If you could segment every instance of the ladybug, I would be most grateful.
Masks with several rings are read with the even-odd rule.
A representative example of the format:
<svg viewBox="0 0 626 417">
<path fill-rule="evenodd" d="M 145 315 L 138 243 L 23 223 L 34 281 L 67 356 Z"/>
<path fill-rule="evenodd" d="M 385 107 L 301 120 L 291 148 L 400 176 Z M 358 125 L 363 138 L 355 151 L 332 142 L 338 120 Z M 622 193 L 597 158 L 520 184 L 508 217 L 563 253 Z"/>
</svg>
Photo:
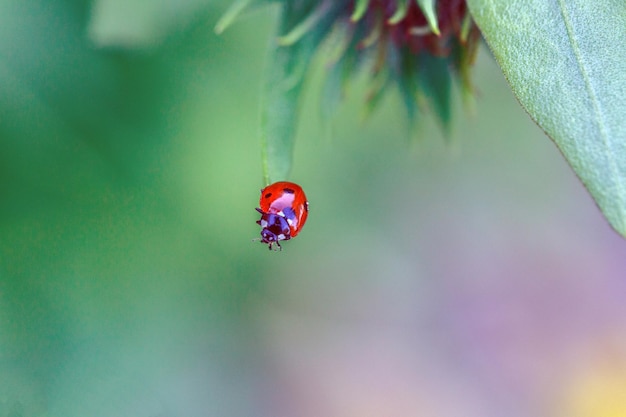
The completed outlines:
<svg viewBox="0 0 626 417">
<path fill-rule="evenodd" d="M 296 237 L 304 225 L 308 215 L 309 205 L 305 194 L 300 186 L 294 183 L 282 181 L 274 183 L 261 190 L 260 203 L 260 208 L 255 209 L 261 214 L 261 218 L 256 223 L 262 227 L 260 241 L 267 244 L 271 251 L 274 245 L 278 246 L 279 250 L 283 249 L 278 241 L 287 240 Z"/>
</svg>

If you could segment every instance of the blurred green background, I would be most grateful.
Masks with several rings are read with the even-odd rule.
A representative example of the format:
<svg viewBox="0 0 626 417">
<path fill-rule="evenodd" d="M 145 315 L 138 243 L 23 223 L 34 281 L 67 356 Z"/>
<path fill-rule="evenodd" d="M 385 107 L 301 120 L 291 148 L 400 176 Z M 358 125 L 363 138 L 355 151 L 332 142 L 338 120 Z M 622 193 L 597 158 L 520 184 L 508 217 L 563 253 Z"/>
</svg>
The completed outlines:
<svg viewBox="0 0 626 417">
<path fill-rule="evenodd" d="M 331 124 L 320 122 L 318 92 L 323 82 L 323 64 L 315 65 L 303 104 L 292 179 L 304 186 L 312 208 L 304 231 L 278 254 L 250 240 L 258 235 L 256 206 L 262 177 L 258 136 L 260 87 L 277 8 L 269 7 L 249 13 L 219 37 L 212 29 L 229 2 L 156 0 L 32 1 L 0 0 L 0 417 L 39 416 L 273 416 L 443 416 L 626 416 L 626 243 L 613 232 L 556 149 L 516 103 L 495 63 L 483 47 L 475 73 L 478 92 L 475 115 L 468 115 L 458 104 L 452 142 L 447 144 L 431 114 L 424 115 L 414 141 L 409 138 L 406 116 L 397 92 L 388 95 L 373 117 L 363 122 L 364 76 L 356 76 L 343 105 Z"/>
</svg>

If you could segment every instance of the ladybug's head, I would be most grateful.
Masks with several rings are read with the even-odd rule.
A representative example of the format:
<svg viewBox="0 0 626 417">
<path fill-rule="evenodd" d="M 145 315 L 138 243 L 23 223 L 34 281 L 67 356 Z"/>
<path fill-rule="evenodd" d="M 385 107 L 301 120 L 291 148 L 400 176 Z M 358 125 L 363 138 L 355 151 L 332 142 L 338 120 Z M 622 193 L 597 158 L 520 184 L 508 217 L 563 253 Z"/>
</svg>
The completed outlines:
<svg viewBox="0 0 626 417">
<path fill-rule="evenodd" d="M 291 239 L 290 228 L 286 218 L 277 214 L 271 213 L 265 213 L 258 209 L 256 210 L 262 213 L 261 219 L 256 222 L 262 227 L 260 242 L 268 244 L 268 249 L 272 250 L 275 243 L 281 251 L 283 249 L 278 241 Z"/>
</svg>

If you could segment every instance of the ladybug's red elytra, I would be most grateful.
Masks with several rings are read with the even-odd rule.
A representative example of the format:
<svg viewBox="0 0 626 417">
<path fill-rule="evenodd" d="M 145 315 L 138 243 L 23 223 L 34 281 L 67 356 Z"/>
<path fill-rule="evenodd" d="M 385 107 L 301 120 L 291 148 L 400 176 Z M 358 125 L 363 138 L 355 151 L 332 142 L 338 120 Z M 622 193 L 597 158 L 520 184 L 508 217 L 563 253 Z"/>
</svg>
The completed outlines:
<svg viewBox="0 0 626 417">
<path fill-rule="evenodd" d="M 272 249 L 275 244 L 281 251 L 282 248 L 279 242 L 282 240 L 288 240 L 297 236 L 304 225 L 308 215 L 308 202 L 305 194 L 300 186 L 291 182 L 282 181 L 271 184 L 261 190 L 260 203 L 260 208 L 255 209 L 261 214 L 261 218 L 256 222 L 262 227 L 260 242 L 268 244 L 268 249 Z"/>
</svg>

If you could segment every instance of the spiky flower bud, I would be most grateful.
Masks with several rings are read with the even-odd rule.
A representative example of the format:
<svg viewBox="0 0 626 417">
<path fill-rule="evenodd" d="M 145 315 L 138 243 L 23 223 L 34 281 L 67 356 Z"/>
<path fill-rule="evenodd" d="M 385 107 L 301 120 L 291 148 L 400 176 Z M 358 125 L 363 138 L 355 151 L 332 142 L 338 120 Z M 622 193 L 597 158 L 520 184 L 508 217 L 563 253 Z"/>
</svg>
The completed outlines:
<svg viewBox="0 0 626 417">
<path fill-rule="evenodd" d="M 263 127 L 264 163 L 269 166 L 266 176 L 275 180 L 284 179 L 289 170 L 297 104 L 304 76 L 313 56 L 324 43 L 328 70 L 323 109 L 332 115 L 344 87 L 350 76 L 366 66 L 370 73 L 370 85 L 367 102 L 368 111 L 373 110 L 389 87 L 394 85 L 398 87 L 411 120 L 417 112 L 417 102 L 427 102 L 436 114 L 445 133 L 450 125 L 451 87 L 453 80 L 458 80 L 464 95 L 469 96 L 472 90 L 469 73 L 481 36 L 470 15 L 464 0 L 285 0 L 278 2 L 282 7 L 278 35 L 271 59 L 263 111 L 264 115 Z M 246 5 L 263 0 L 238 0 L 217 25 L 216 31 L 221 32 Z"/>
<path fill-rule="evenodd" d="M 450 119 L 450 85 L 454 75 L 458 77 L 464 94 L 470 94 L 472 89 L 468 70 L 474 59 L 480 35 L 468 12 L 465 0 L 360 0 L 335 2 L 333 30 L 339 30 L 345 38 L 340 44 L 347 45 L 336 61 L 339 65 L 342 60 L 359 63 L 371 62 L 372 83 L 369 98 L 371 109 L 375 106 L 388 85 L 395 82 L 399 87 L 410 117 L 414 116 L 416 98 L 424 97 L 435 111 L 446 130 Z M 311 15 L 328 7 L 323 1 Z M 363 58 L 371 55 L 370 61 Z"/>
</svg>

